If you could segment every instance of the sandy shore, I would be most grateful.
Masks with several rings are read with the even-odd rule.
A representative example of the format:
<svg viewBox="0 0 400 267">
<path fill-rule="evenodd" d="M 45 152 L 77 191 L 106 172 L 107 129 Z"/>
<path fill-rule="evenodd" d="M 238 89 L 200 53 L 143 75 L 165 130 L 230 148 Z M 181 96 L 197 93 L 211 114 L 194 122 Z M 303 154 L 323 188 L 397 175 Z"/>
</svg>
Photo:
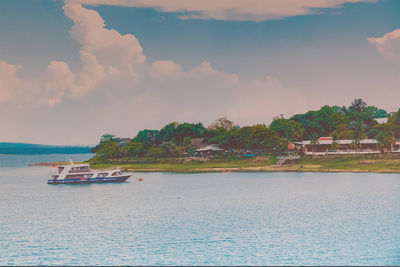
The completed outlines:
<svg viewBox="0 0 400 267">
<path fill-rule="evenodd" d="M 53 167 L 57 167 L 59 165 L 67 165 L 71 163 L 68 162 L 43 162 L 39 163 L 30 164 L 27 166 L 42 166 Z"/>
</svg>

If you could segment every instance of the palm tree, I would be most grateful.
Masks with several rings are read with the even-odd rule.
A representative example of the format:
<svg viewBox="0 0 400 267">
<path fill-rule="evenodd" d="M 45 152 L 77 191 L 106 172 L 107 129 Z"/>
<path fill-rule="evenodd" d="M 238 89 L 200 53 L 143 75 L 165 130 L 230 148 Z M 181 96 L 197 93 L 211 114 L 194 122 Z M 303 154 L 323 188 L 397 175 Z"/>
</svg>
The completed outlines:
<svg viewBox="0 0 400 267">
<path fill-rule="evenodd" d="M 339 147 L 339 142 L 338 144 L 337 139 L 335 135 L 333 136 L 332 137 L 332 141 L 331 148 L 336 151 L 337 151 Z"/>
<path fill-rule="evenodd" d="M 319 144 L 318 137 L 315 133 L 314 133 L 311 138 L 310 143 L 312 146 L 313 154 L 315 153 L 315 149 L 317 144 Z"/>
<path fill-rule="evenodd" d="M 353 145 L 356 150 L 356 152 L 358 152 L 358 148 L 359 149 L 362 138 L 363 133 L 362 132 L 361 128 L 357 127 L 354 132 L 353 141 Z"/>
</svg>

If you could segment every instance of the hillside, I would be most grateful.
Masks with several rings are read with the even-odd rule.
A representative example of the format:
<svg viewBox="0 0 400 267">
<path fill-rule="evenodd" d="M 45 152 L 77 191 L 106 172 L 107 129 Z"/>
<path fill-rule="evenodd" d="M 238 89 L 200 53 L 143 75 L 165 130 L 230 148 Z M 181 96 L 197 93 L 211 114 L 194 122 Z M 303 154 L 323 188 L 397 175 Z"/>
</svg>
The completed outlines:
<svg viewBox="0 0 400 267">
<path fill-rule="evenodd" d="M 19 143 L 4 142 L 0 142 L 0 154 L 16 154 L 25 155 L 48 154 L 69 154 L 86 153 L 90 153 L 91 147 L 85 146 L 63 146 L 43 145 L 39 144 Z"/>
</svg>

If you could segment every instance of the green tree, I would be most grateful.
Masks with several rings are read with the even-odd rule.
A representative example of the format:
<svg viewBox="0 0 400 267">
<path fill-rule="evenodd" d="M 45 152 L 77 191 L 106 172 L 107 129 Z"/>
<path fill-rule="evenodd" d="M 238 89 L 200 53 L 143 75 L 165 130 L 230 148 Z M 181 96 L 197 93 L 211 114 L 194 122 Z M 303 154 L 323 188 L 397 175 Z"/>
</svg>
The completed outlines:
<svg viewBox="0 0 400 267">
<path fill-rule="evenodd" d="M 388 122 L 387 122 L 390 126 L 393 132 L 394 138 L 400 138 L 400 108 L 397 112 L 393 112 L 388 118 Z"/>
<path fill-rule="evenodd" d="M 156 144 L 157 144 L 159 132 L 158 130 L 152 130 L 144 129 L 146 130 L 141 130 L 133 140 L 137 142 L 140 142 L 146 146 L 152 146 Z"/>
<path fill-rule="evenodd" d="M 117 140 L 119 138 L 116 138 L 116 136 L 112 134 L 104 134 L 101 138 L 100 143 L 104 142 Z"/>
<path fill-rule="evenodd" d="M 159 132 L 158 136 L 157 137 L 157 143 L 161 144 L 161 143 L 170 141 L 176 143 L 177 143 L 175 136 L 175 132 L 177 127 L 179 124 L 178 122 L 171 122 L 163 127 Z"/>
<path fill-rule="evenodd" d="M 96 154 L 97 156 L 101 156 L 107 158 L 116 158 L 118 157 L 120 152 L 119 151 L 118 141 L 114 140 L 107 140 L 109 141 L 104 141 L 100 144 L 98 150 L 97 148 Z"/>
<path fill-rule="evenodd" d="M 304 131 L 304 127 L 301 125 L 302 124 L 291 119 L 287 119 L 280 117 L 275 117 L 269 127 L 271 129 L 277 132 L 278 133 L 280 137 L 285 137 L 287 140 L 292 141 L 298 141 L 302 140 L 302 138 Z"/>
<path fill-rule="evenodd" d="M 174 156 L 178 156 L 179 155 L 179 151 L 175 143 L 171 142 L 166 142 L 162 144 L 161 144 L 160 148 L 161 148 L 163 152 L 163 156 L 168 157 Z"/>
<path fill-rule="evenodd" d="M 121 148 L 121 152 L 125 155 L 132 157 L 136 157 L 142 155 L 144 151 L 144 144 L 140 142 L 133 141 L 129 143 L 128 144 L 128 145 L 124 147 Z"/>
<path fill-rule="evenodd" d="M 360 146 L 361 141 L 365 136 L 364 132 L 361 126 L 361 124 L 358 124 L 354 131 L 353 138 L 353 145 L 357 150 L 361 147 Z"/>
<path fill-rule="evenodd" d="M 394 144 L 396 138 L 395 138 L 393 125 L 389 123 L 382 123 L 384 124 L 379 124 L 373 127 L 372 131 L 374 135 L 377 140 L 379 141 L 381 150 L 385 149 L 390 150 L 392 145 Z"/>
<path fill-rule="evenodd" d="M 355 130 L 355 137 L 365 136 L 373 126 L 377 124 L 374 118 L 374 109 L 369 107 L 366 102 L 361 99 L 355 99 L 352 104 L 349 108 L 347 113 L 350 119 L 349 125 L 351 129 Z"/>
<path fill-rule="evenodd" d="M 191 143 L 191 138 L 190 136 L 186 136 L 185 138 L 184 136 L 183 145 L 183 146 L 186 150 L 190 148 L 188 147 L 190 147 L 192 142 Z"/>
<path fill-rule="evenodd" d="M 338 150 L 340 146 L 338 142 L 336 141 L 338 140 L 334 134 L 332 137 L 332 140 L 331 149 L 336 151 L 337 150 Z"/>
<path fill-rule="evenodd" d="M 148 151 L 147 151 L 146 155 L 152 157 L 159 158 L 164 156 L 164 150 L 160 147 L 149 147 Z"/>
<path fill-rule="evenodd" d="M 346 124 L 341 124 L 337 126 L 337 127 L 330 135 L 333 139 L 337 140 L 344 139 L 352 139 L 354 136 L 354 130 L 350 129 L 348 125 Z"/>
<path fill-rule="evenodd" d="M 104 154 L 105 152 L 109 151 L 110 145 L 110 143 L 116 143 L 118 148 L 118 141 L 119 139 L 114 136 L 116 135 L 110 134 L 103 134 L 101 138 L 99 144 L 92 149 L 91 150 L 92 153 L 96 153 L 96 155 L 103 155 L 107 157 L 109 157 L 108 153 Z M 105 145 L 108 148 L 104 149 Z"/>
<path fill-rule="evenodd" d="M 322 108 L 316 111 L 309 111 L 304 114 L 298 114 L 294 115 L 291 119 L 301 124 L 304 128 L 304 132 L 303 137 L 306 139 L 311 139 L 312 135 L 316 134 L 318 137 L 325 136 L 329 136 L 330 133 L 335 130 L 338 125 L 342 124 L 346 124 L 349 119 L 347 115 L 343 115 L 341 111 L 336 107 L 327 106 L 323 106 Z"/>
<path fill-rule="evenodd" d="M 354 99 L 354 100 L 350 106 L 349 109 L 351 111 L 363 112 L 368 106 L 367 103 L 360 98 L 361 99 Z"/>
<path fill-rule="evenodd" d="M 207 130 L 203 125 L 202 123 L 182 123 L 177 126 L 175 130 L 174 135 L 176 139 L 179 146 L 183 146 L 183 141 L 185 137 L 197 138 L 206 136 L 208 131 Z"/>
<path fill-rule="evenodd" d="M 233 122 L 229 120 L 225 117 L 224 117 L 217 119 L 207 127 L 209 128 L 207 129 L 212 130 L 219 130 L 223 129 L 226 132 L 228 132 L 234 129 L 235 127 L 234 122 Z"/>
<path fill-rule="evenodd" d="M 310 143 L 312 147 L 313 153 L 315 153 L 315 149 L 316 147 L 319 143 L 318 139 L 319 139 L 317 134 L 313 134 L 311 137 Z"/>
</svg>

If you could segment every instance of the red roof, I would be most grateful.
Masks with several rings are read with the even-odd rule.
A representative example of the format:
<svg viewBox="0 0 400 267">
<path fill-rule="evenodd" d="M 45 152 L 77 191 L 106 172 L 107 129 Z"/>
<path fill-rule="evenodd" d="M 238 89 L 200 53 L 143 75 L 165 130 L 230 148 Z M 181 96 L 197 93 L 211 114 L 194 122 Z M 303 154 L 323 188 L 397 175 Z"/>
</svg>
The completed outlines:
<svg viewBox="0 0 400 267">
<path fill-rule="evenodd" d="M 290 150 L 294 150 L 295 149 L 295 145 L 293 143 L 289 142 L 288 145 L 288 149 Z"/>
<path fill-rule="evenodd" d="M 332 139 L 332 137 L 321 137 L 317 140 L 320 141 L 331 141 Z"/>
</svg>

